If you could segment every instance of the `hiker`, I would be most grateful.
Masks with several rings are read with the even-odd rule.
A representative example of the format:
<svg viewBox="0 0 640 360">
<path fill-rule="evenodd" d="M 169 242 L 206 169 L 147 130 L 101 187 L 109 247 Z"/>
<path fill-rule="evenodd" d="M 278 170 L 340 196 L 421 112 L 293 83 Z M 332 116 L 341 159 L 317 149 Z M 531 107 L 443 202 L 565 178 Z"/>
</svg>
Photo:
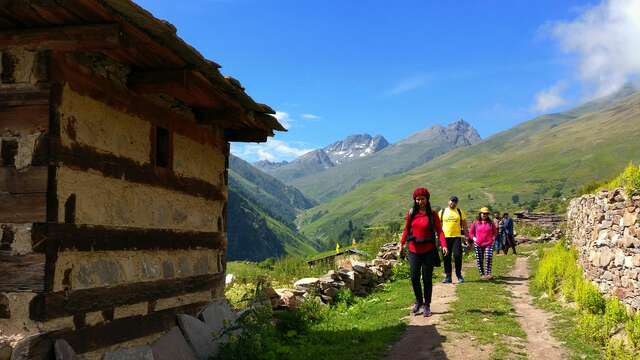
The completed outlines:
<svg viewBox="0 0 640 360">
<path fill-rule="evenodd" d="M 513 254 L 517 254 L 516 251 L 516 242 L 514 236 L 514 225 L 513 220 L 509 216 L 509 214 L 505 212 L 503 215 L 501 223 L 503 224 L 502 229 L 503 253 L 508 254 L 509 247 L 513 249 Z"/>
<path fill-rule="evenodd" d="M 462 210 L 457 207 L 458 203 L 458 196 L 451 196 L 447 207 L 440 210 L 439 215 L 447 245 L 448 254 L 444 256 L 444 263 L 445 277 L 442 283 L 452 283 L 452 272 L 451 259 L 453 254 L 456 276 L 459 283 L 464 283 L 464 278 L 462 275 L 462 259 L 463 235 L 468 235 L 467 230 L 467 226 L 465 216 Z"/>
<path fill-rule="evenodd" d="M 503 244 L 504 246 L 501 236 L 500 228 L 501 226 L 501 217 L 499 212 L 494 212 L 494 217 L 493 222 L 497 230 L 497 232 L 494 241 L 494 252 L 498 255 L 501 249 L 504 253 Z"/>
<path fill-rule="evenodd" d="M 478 216 L 471 226 L 469 232 L 469 236 L 473 239 L 475 246 L 477 265 L 481 278 L 487 280 L 492 279 L 491 270 L 494 243 L 497 232 L 496 227 L 490 216 L 490 210 L 486 207 L 481 208 Z"/>
<path fill-rule="evenodd" d="M 432 295 L 432 281 L 433 267 L 440 267 L 440 258 L 437 248 L 437 241 L 440 241 L 444 255 L 448 254 L 447 245 L 438 216 L 432 209 L 430 203 L 430 193 L 426 188 L 420 187 L 413 192 L 413 207 L 407 212 L 405 226 L 400 243 L 400 249 L 404 249 L 404 245 L 408 242 L 408 255 L 411 277 L 411 281 L 416 301 L 412 309 L 412 314 L 418 314 L 422 309 L 424 318 L 431 316 L 430 306 Z M 424 287 L 424 298 L 420 278 L 421 274 Z"/>
</svg>

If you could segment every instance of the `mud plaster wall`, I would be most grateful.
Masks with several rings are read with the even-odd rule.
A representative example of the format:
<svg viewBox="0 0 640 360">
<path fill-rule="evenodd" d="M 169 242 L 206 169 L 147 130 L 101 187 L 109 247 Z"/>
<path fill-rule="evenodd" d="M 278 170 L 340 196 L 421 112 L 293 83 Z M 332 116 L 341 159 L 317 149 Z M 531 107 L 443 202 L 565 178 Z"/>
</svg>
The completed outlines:
<svg viewBox="0 0 640 360">
<path fill-rule="evenodd" d="M 93 147 L 100 151 L 131 159 L 141 164 L 148 164 L 150 161 L 152 124 L 148 121 L 112 108 L 101 102 L 73 91 L 69 86 L 65 84 L 61 104 L 59 108 L 62 144 L 68 146 L 77 143 Z M 225 145 L 222 132 L 218 129 L 202 128 L 202 131 L 212 131 L 217 139 L 216 144 L 206 144 L 200 143 L 180 134 L 174 134 L 173 170 L 180 176 L 197 178 L 215 185 L 221 185 L 223 181 L 225 161 L 224 153 L 222 149 Z"/>
<path fill-rule="evenodd" d="M 222 216 L 223 206 L 222 201 L 211 201 L 182 193 L 146 185 L 132 183 L 122 180 L 107 178 L 96 172 L 90 171 L 79 171 L 60 166 L 57 170 L 57 184 L 59 207 L 59 221 L 64 222 L 64 203 L 72 193 L 76 195 L 76 223 L 81 224 L 186 230 L 201 231 L 222 231 L 217 224 L 218 217 Z"/>
<path fill-rule="evenodd" d="M 153 251 L 119 251 L 83 252 L 66 251 L 59 253 L 54 276 L 54 291 L 60 291 L 66 289 L 73 290 L 118 285 L 135 282 L 152 281 L 218 273 L 222 271 L 223 254 L 219 251 L 205 249 L 201 250 Z"/>
</svg>

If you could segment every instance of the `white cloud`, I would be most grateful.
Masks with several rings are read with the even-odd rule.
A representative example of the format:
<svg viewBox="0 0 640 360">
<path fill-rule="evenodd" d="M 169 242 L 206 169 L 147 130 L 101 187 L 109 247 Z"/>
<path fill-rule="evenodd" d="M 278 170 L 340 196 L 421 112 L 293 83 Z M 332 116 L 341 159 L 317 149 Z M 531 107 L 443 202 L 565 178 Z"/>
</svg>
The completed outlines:
<svg viewBox="0 0 640 360">
<path fill-rule="evenodd" d="M 302 118 L 309 120 L 317 120 L 321 118 L 322 117 L 312 114 L 307 113 L 305 114 L 301 114 Z"/>
<path fill-rule="evenodd" d="M 385 92 L 385 95 L 389 96 L 393 96 L 398 95 L 415 90 L 422 87 L 427 84 L 428 78 L 426 75 L 417 75 L 412 77 L 406 78 L 400 81 L 393 87 Z"/>
<path fill-rule="evenodd" d="M 309 148 L 298 147 L 280 140 L 269 138 L 266 143 L 256 144 L 240 144 L 232 143 L 232 153 L 248 161 L 265 160 L 274 161 L 291 160 L 313 150 Z"/>
<path fill-rule="evenodd" d="M 540 112 L 544 112 L 558 107 L 564 105 L 567 101 L 562 97 L 561 92 L 565 90 L 566 86 L 565 82 L 561 81 L 546 89 L 539 92 L 535 95 L 535 103 L 532 107 L 532 111 Z"/>
<path fill-rule="evenodd" d="M 291 125 L 291 123 L 295 121 L 290 117 L 289 113 L 281 111 L 276 111 L 276 112 L 273 116 L 277 119 L 280 124 L 282 124 L 285 129 L 290 129 Z"/>
<path fill-rule="evenodd" d="M 606 0 L 599 4 L 586 8 L 582 12 L 575 20 L 571 21 L 553 23 L 547 29 L 559 42 L 563 51 L 577 55 L 579 64 L 579 76 L 586 84 L 592 86 L 595 90 L 593 96 L 598 97 L 610 94 L 618 89 L 627 82 L 640 74 L 640 0 Z"/>
</svg>

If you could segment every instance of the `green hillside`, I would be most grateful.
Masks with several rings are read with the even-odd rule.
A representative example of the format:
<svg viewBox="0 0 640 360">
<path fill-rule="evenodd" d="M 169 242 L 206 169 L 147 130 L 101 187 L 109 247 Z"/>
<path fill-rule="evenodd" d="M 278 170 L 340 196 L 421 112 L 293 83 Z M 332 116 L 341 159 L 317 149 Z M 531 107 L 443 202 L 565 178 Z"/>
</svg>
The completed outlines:
<svg viewBox="0 0 640 360">
<path fill-rule="evenodd" d="M 307 211 L 299 220 L 304 234 L 327 244 L 335 242 L 351 220 L 354 226 L 400 220 L 411 203 L 411 191 L 418 186 L 427 186 L 432 192 L 432 204 L 443 205 L 451 194 L 459 195 L 461 208 L 474 210 L 486 205 L 501 209 L 554 207 L 562 204 L 563 200 L 575 193 L 580 186 L 595 180 L 609 178 L 621 171 L 631 160 L 640 160 L 640 93 L 620 99 L 613 97 L 592 102 L 567 112 L 542 116 L 495 135 L 479 144 L 454 150 L 406 173 L 369 182 L 338 198 Z"/>
<path fill-rule="evenodd" d="M 315 252 L 318 245 L 311 242 L 303 235 L 297 231 L 294 220 L 300 211 L 310 208 L 314 203 L 293 187 L 286 185 L 269 175 L 265 174 L 239 158 L 232 156 L 230 160 L 229 181 L 228 224 L 228 232 L 229 244 L 228 255 L 231 260 L 252 260 L 257 261 L 272 257 L 280 257 L 288 254 L 303 255 Z"/>
<path fill-rule="evenodd" d="M 437 125 L 414 136 L 366 157 L 302 177 L 297 178 L 287 182 L 299 189 L 304 193 L 320 202 L 324 202 L 348 192 L 367 181 L 404 172 L 414 168 L 457 147 L 467 146 L 476 142 L 480 139 L 475 130 L 466 121 L 460 120 L 445 127 Z"/>
</svg>

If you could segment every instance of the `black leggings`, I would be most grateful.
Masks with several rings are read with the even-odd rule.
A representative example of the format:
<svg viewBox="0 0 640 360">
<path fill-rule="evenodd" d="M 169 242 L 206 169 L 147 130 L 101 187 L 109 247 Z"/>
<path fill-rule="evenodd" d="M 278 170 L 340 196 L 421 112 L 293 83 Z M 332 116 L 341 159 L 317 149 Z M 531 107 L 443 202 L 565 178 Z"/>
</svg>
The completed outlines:
<svg viewBox="0 0 640 360">
<path fill-rule="evenodd" d="M 448 278 L 451 278 L 452 272 L 451 259 L 453 255 L 455 266 L 455 271 L 458 278 L 462 277 L 462 241 L 461 237 L 450 237 L 446 239 L 447 247 L 449 250 L 448 254 L 444 256 L 444 267 L 445 273 Z"/>
<path fill-rule="evenodd" d="M 432 277 L 434 265 L 433 258 L 433 251 L 425 254 L 417 254 L 410 252 L 408 254 L 411 276 L 411 281 L 417 304 L 425 304 L 430 307 L 432 295 Z M 424 299 L 420 280 L 420 277 L 422 274 L 422 280 L 424 287 Z"/>
</svg>

